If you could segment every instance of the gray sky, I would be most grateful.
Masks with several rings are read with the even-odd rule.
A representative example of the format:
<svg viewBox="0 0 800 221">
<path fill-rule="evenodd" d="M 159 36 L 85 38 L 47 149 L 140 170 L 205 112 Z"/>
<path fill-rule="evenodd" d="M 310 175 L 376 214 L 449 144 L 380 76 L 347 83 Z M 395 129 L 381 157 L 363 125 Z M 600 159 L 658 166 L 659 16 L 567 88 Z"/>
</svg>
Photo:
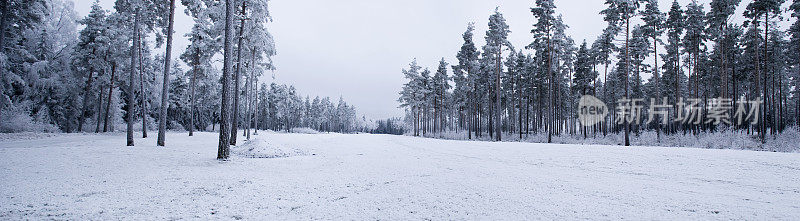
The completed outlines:
<svg viewBox="0 0 800 221">
<path fill-rule="evenodd" d="M 359 114 L 372 119 L 402 116 L 404 112 L 396 107 L 398 95 L 405 80 L 401 72 L 415 57 L 420 65 L 434 70 L 442 57 L 451 64 L 456 62 L 455 55 L 462 43 L 461 35 L 469 22 L 476 22 L 475 39 L 479 47 L 483 45 L 483 39 L 489 16 L 497 6 L 505 17 L 512 32 L 508 38 L 516 48 L 520 49 L 532 41 L 530 30 L 534 21 L 529 9 L 534 5 L 534 0 L 404 0 L 400 1 L 378 0 L 272 0 L 270 7 L 274 22 L 267 25 L 275 38 L 278 55 L 274 58 L 277 67 L 274 82 L 294 85 L 302 95 L 317 96 L 328 96 L 335 100 L 342 96 L 347 102 L 356 106 Z M 585 38 L 591 44 L 606 25 L 599 13 L 605 7 L 602 0 L 558 0 L 555 5 L 569 27 L 568 32 L 579 45 Z M 192 19 L 183 13 L 184 7 L 178 3 L 176 21 L 175 56 L 180 55 L 189 42 L 183 35 L 191 29 Z M 93 0 L 76 0 L 75 8 L 81 17 L 87 16 Z M 114 0 L 101 0 L 101 5 L 108 10 L 113 10 Z M 667 11 L 672 0 L 660 0 L 661 11 Z M 271 76 L 264 76 L 261 82 L 272 82 Z M 683 7 L 692 0 L 679 0 Z M 700 0 L 707 10 L 709 0 Z M 741 20 L 741 13 L 737 13 L 733 20 Z M 749 1 L 743 1 L 739 11 L 743 9 Z"/>
</svg>

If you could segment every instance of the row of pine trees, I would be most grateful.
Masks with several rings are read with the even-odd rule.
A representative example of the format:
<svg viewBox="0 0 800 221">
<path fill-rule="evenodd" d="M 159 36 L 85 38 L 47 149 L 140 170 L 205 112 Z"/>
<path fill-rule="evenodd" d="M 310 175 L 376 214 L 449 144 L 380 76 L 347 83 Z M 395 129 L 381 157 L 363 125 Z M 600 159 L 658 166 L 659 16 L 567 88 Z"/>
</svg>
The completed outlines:
<svg viewBox="0 0 800 221">
<path fill-rule="evenodd" d="M 420 67 L 415 59 L 403 72 L 408 81 L 400 94 L 399 103 L 407 110 L 406 119 L 415 136 L 436 135 L 446 131 L 466 131 L 469 139 L 488 135 L 499 142 L 504 134 L 522 137 L 532 133 L 547 133 L 547 141 L 552 143 L 552 137 L 564 134 L 583 136 L 624 132 L 624 145 L 630 145 L 630 134 L 646 130 L 657 131 L 659 139 L 662 134 L 713 132 L 726 129 L 735 130 L 755 136 L 764 142 L 768 134 L 775 135 L 800 121 L 800 73 L 800 21 L 800 1 L 772 0 L 713 0 L 707 5 L 693 1 L 685 6 L 673 0 L 668 12 L 660 12 L 658 0 L 605 0 L 606 9 L 599 12 L 608 25 L 593 43 L 577 43 L 564 31 L 568 28 L 563 22 L 561 15 L 556 14 L 554 0 L 537 0 L 531 11 L 534 18 L 531 43 L 519 49 L 506 40 L 510 30 L 499 10 L 490 16 L 484 46 L 479 50 L 473 40 L 474 25 L 470 23 L 462 36 L 464 43 L 456 55 L 457 63 L 451 66 L 443 58 L 433 73 L 428 69 Z M 642 115 L 646 117 L 651 98 L 659 105 L 666 97 L 669 104 L 677 104 L 681 99 L 700 98 L 702 110 L 707 110 L 709 100 L 723 97 L 733 109 L 728 114 L 731 123 L 715 124 L 708 119 L 700 119 L 700 125 L 669 121 L 665 125 L 659 120 L 649 123 L 615 123 L 614 114 L 618 100 L 640 98 L 645 101 Z M 584 95 L 594 95 L 609 105 L 610 114 L 603 123 L 583 128 L 578 122 L 578 99 Z M 757 124 L 737 123 L 734 114 L 740 98 L 763 101 L 762 105 L 746 107 L 760 109 Z M 742 16 L 747 19 L 742 23 L 731 22 L 739 6 L 747 8 Z M 778 22 L 795 20 L 789 29 L 781 30 Z M 670 119 L 677 119 L 678 110 L 669 110 Z"/>
</svg>

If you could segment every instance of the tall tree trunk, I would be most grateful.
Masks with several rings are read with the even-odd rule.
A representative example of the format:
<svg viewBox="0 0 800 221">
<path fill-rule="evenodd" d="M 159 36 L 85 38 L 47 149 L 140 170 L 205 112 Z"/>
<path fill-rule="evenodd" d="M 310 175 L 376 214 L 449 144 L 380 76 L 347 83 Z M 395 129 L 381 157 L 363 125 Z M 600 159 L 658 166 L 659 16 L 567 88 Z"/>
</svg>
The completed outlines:
<svg viewBox="0 0 800 221">
<path fill-rule="evenodd" d="M 253 84 L 252 86 L 255 76 L 255 61 L 256 49 L 254 45 L 251 52 L 250 73 L 247 83 L 247 101 L 247 127 L 246 125 L 247 130 L 246 135 L 247 133 L 247 140 L 250 140 L 250 131 L 252 120 L 251 112 L 252 110 Z"/>
<path fill-rule="evenodd" d="M 83 132 L 83 125 L 85 120 L 85 116 L 88 112 L 90 96 L 90 92 L 92 87 L 94 76 L 94 68 L 90 68 L 86 86 L 84 90 L 83 105 L 78 121 L 78 132 Z"/>
<path fill-rule="evenodd" d="M 168 102 L 168 98 L 169 94 L 168 90 L 169 84 L 169 76 L 171 56 L 172 48 L 174 17 L 175 4 L 175 0 L 170 0 L 170 10 L 167 36 L 165 62 L 163 82 L 159 124 L 157 142 L 157 146 L 165 146 L 166 120 L 167 116 Z"/>
<path fill-rule="evenodd" d="M 194 57 L 194 61 L 192 73 L 190 95 L 190 115 L 189 132 L 189 136 L 193 136 L 193 134 L 195 127 L 194 123 L 196 118 L 195 114 L 196 110 L 196 94 L 197 74 L 199 71 L 199 48 L 195 48 L 196 52 Z"/>
<path fill-rule="evenodd" d="M 653 38 L 654 42 L 654 73 L 656 92 L 656 99 L 660 100 L 661 98 L 660 75 L 658 67 L 658 40 L 657 35 L 654 34 Z M 661 128 L 662 126 L 659 120 L 656 122 L 657 142 L 661 143 Z M 655 33 L 657 32 L 657 28 L 655 26 L 653 32 Z"/>
<path fill-rule="evenodd" d="M 629 85 L 629 79 L 628 79 L 630 68 L 629 42 L 630 28 L 630 16 L 626 15 L 629 18 L 626 18 L 626 30 L 625 53 L 626 64 L 625 77 L 625 95 L 626 99 L 630 101 L 629 98 L 629 91 L 628 93 Z M 625 127 L 624 146 L 630 146 L 630 141 L 629 137 L 630 129 L 630 124 L 627 119 L 622 119 L 625 123 Z M 626 13 L 627 15 L 627 10 Z"/>
<path fill-rule="evenodd" d="M 103 132 L 108 132 L 109 126 L 109 120 L 111 105 L 113 91 L 115 79 L 116 66 L 116 62 L 112 62 L 111 73 L 108 93 L 106 106 L 104 116 L 104 121 Z"/>
<path fill-rule="evenodd" d="M 97 100 L 96 118 L 96 122 L 95 133 L 99 133 L 100 131 L 100 126 L 102 119 L 102 113 L 103 95 L 104 95 L 102 86 L 101 85 L 98 91 Z"/>
<path fill-rule="evenodd" d="M 143 45 L 143 40 L 139 34 L 140 41 L 139 39 L 140 44 L 138 48 L 139 52 L 139 70 L 140 82 L 139 86 L 140 86 L 141 99 L 141 103 L 140 108 L 141 106 L 142 126 L 142 132 L 143 138 L 147 138 L 148 125 L 147 116 L 148 115 L 146 98 L 147 92 L 144 86 L 144 77 L 143 56 L 143 50 L 142 43 Z"/>
<path fill-rule="evenodd" d="M 465 122 L 467 130 L 468 139 L 471 140 L 472 138 L 473 117 L 472 104 L 471 97 L 470 99 L 471 93 L 467 91 L 468 98 L 467 96 L 466 111 L 466 122 Z"/>
<path fill-rule="evenodd" d="M 521 141 L 523 132 L 522 113 L 522 103 L 523 97 L 522 92 L 521 73 L 520 76 L 517 81 L 520 85 L 518 88 L 518 108 L 517 106 L 518 115 L 517 113 L 518 121 L 519 138 Z"/>
<path fill-rule="evenodd" d="M 128 97 L 127 101 L 128 105 L 127 110 L 127 140 L 127 146 L 134 146 L 133 133 L 134 110 L 135 100 L 134 94 L 135 86 L 135 77 L 137 73 L 137 63 L 139 55 L 139 27 L 139 9 L 137 9 L 134 16 L 134 33 L 131 54 L 130 73 L 129 78 Z"/>
<path fill-rule="evenodd" d="M 225 28 L 223 66 L 223 71 L 221 79 L 222 89 L 222 96 L 220 118 L 220 134 L 217 159 L 225 160 L 229 158 L 230 152 L 230 111 L 230 87 L 229 78 L 232 72 L 233 59 L 232 42 L 234 35 L 233 24 L 235 4 L 235 0 L 226 0 L 226 15 Z"/>
<path fill-rule="evenodd" d="M 258 128 L 259 118 L 259 102 L 260 104 L 258 89 L 258 78 L 255 78 L 254 86 L 253 91 L 254 89 L 254 95 L 253 93 L 254 99 L 254 135 L 258 135 L 258 131 L 259 127 Z"/>
<path fill-rule="evenodd" d="M 246 140 L 250 140 L 251 136 L 250 135 L 251 117 L 250 113 L 251 103 L 250 96 L 251 98 L 250 85 L 250 84 L 252 80 L 252 71 L 250 77 L 249 75 L 245 83 L 245 127 L 244 131 L 246 138 Z"/>
<path fill-rule="evenodd" d="M 682 75 L 682 71 L 680 65 L 680 47 L 676 43 L 675 48 L 675 93 L 675 98 L 674 102 L 678 102 L 680 98 L 681 94 L 680 87 L 680 76 Z M 677 132 L 680 127 L 680 123 L 676 121 L 673 125 L 675 126 L 673 133 L 677 133 Z M 675 115 L 676 119 L 678 118 L 678 114 L 679 108 L 676 104 L 675 109 Z"/>
<path fill-rule="evenodd" d="M 769 12 L 766 12 L 764 16 L 765 27 L 764 44 L 764 63 L 765 65 L 763 73 L 764 79 L 763 96 L 767 97 L 767 77 L 766 64 L 768 64 L 767 49 L 768 42 L 768 38 L 769 22 L 768 23 Z M 765 138 L 766 128 L 766 118 L 767 110 L 766 101 L 761 105 L 763 108 L 760 116 L 762 120 L 760 121 L 761 125 L 761 129 L 760 136 L 762 144 L 766 142 Z"/>
<path fill-rule="evenodd" d="M 608 59 L 605 61 L 604 74 L 603 97 L 608 103 L 608 80 L 607 76 L 608 74 L 608 67 L 610 62 Z M 603 124 L 604 126 L 603 129 L 603 134 L 604 138 L 607 135 L 609 127 L 609 124 L 613 124 L 613 114 L 610 114 L 612 115 L 608 117 L 612 119 L 607 125 L 604 120 Z"/>
<path fill-rule="evenodd" d="M 496 98 L 495 105 L 495 136 L 497 141 L 502 141 L 501 136 L 502 130 L 501 126 L 502 124 L 500 115 L 502 111 L 501 102 L 501 96 L 500 92 L 501 88 L 500 81 L 502 69 L 501 62 L 502 45 L 498 48 L 497 61 L 497 69 L 495 95 L 495 100 Z"/>
<path fill-rule="evenodd" d="M 242 1 L 241 11 L 241 15 L 239 31 L 238 36 L 236 69 L 234 74 L 233 105 L 232 110 L 231 132 L 230 145 L 236 145 L 239 126 L 238 123 L 239 110 L 240 86 L 240 81 L 242 68 L 242 64 L 241 60 L 242 56 L 243 39 L 244 41 L 243 31 L 245 23 L 246 9 L 246 1 Z"/>
<path fill-rule="evenodd" d="M 552 137 L 554 128 L 553 127 L 555 123 L 554 117 L 555 115 L 555 110 L 554 105 L 555 103 L 554 98 L 555 100 L 554 92 L 555 94 L 554 83 L 554 78 L 551 65 L 552 65 L 552 40 L 550 36 L 550 32 L 548 29 L 548 52 L 547 50 L 548 55 L 547 72 L 549 78 L 549 85 L 550 85 L 548 94 L 549 98 L 549 104 L 548 108 L 551 110 L 548 111 L 549 115 L 548 120 L 548 133 L 547 142 L 552 144 Z"/>
<path fill-rule="evenodd" d="M 527 95 L 526 98 L 526 102 L 525 109 L 526 107 L 525 122 L 525 137 L 527 138 L 530 131 L 530 111 L 531 95 Z"/>
</svg>

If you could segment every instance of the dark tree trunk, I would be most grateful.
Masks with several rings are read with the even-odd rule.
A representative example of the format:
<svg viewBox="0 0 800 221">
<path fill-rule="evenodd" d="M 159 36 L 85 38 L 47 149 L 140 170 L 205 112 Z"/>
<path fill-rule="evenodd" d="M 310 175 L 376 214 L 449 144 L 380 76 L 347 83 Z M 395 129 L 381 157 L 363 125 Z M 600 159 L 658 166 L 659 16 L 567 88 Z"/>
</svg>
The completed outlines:
<svg viewBox="0 0 800 221">
<path fill-rule="evenodd" d="M 138 51 L 139 43 L 139 11 L 137 8 L 134 20 L 134 31 L 133 42 L 131 52 L 130 74 L 129 77 L 128 97 L 127 101 L 128 105 L 127 110 L 127 146 L 134 146 L 133 133 L 133 129 L 134 113 L 133 113 L 135 102 L 134 92 L 135 88 L 135 76 L 137 73 L 137 63 L 139 55 L 139 49 Z"/>
<path fill-rule="evenodd" d="M 116 67 L 116 63 L 114 62 L 113 61 L 111 69 L 111 73 L 108 93 L 107 97 L 108 103 L 107 101 L 104 116 L 104 121 L 103 132 L 108 132 L 109 126 L 109 120 L 111 105 L 113 91 L 115 78 Z"/>
<path fill-rule="evenodd" d="M 763 71 L 764 81 L 763 92 L 764 90 L 763 96 L 767 97 L 767 77 L 766 64 L 768 64 L 767 50 L 769 25 L 768 20 L 769 12 L 766 12 L 764 16 L 765 25 L 764 46 L 764 62 L 765 66 Z M 760 136 L 762 144 L 766 142 L 765 138 L 766 130 L 766 115 L 767 110 L 766 101 L 761 105 L 763 108 L 760 116 L 761 118 L 761 129 Z"/>
<path fill-rule="evenodd" d="M 232 96 L 234 101 L 232 108 L 231 132 L 230 145 L 236 145 L 239 126 L 238 123 L 239 110 L 240 86 L 240 82 L 242 67 L 242 55 L 243 39 L 244 41 L 243 31 L 245 23 L 246 7 L 246 1 L 242 1 L 241 12 L 241 23 L 239 29 L 237 49 L 237 62 L 236 69 L 234 73 L 234 87 Z"/>
<path fill-rule="evenodd" d="M 199 72 L 199 48 L 196 48 L 196 53 L 194 57 L 194 66 L 192 72 L 190 95 L 191 99 L 190 104 L 190 115 L 189 132 L 189 136 L 193 136 L 193 134 L 195 127 L 194 123 L 196 118 L 195 114 L 196 110 L 196 92 L 197 76 L 197 72 Z"/>
<path fill-rule="evenodd" d="M 97 100 L 96 118 L 96 122 L 95 133 L 99 133 L 100 131 L 100 126 L 102 119 L 103 115 L 102 114 L 103 95 L 103 87 L 101 86 L 98 91 Z"/>
<path fill-rule="evenodd" d="M 233 22 L 235 5 L 235 0 L 226 0 L 226 10 L 225 33 L 224 42 L 223 71 L 221 79 L 222 87 L 222 96 L 220 118 L 220 135 L 218 149 L 218 154 L 217 158 L 221 160 L 228 160 L 230 153 L 230 112 L 230 89 L 229 78 L 232 71 L 233 60 L 232 41 L 234 37 Z"/>
<path fill-rule="evenodd" d="M 143 49 L 142 44 L 143 40 L 139 35 L 140 40 L 139 41 L 140 45 L 138 46 L 139 54 L 139 67 L 140 85 L 139 83 L 140 88 L 141 100 L 140 98 L 141 103 L 140 108 L 141 106 L 142 126 L 142 134 L 143 138 L 147 138 L 148 124 L 147 117 L 148 113 L 147 108 L 147 101 L 146 96 L 148 92 L 145 90 L 144 83 L 144 77 L 143 56 Z"/>
<path fill-rule="evenodd" d="M 85 119 L 85 115 L 87 114 L 89 106 L 90 94 L 94 78 L 94 69 L 90 68 L 86 86 L 84 90 L 83 105 L 78 121 L 78 133 L 83 132 L 83 126 Z"/>
<path fill-rule="evenodd" d="M 253 81 L 255 77 L 255 61 L 256 49 L 254 46 L 251 52 L 251 61 L 249 65 L 251 65 L 250 72 L 246 87 L 247 108 L 246 113 L 247 113 L 246 118 L 247 119 L 246 132 L 247 140 L 250 140 L 251 137 L 250 130 L 252 122 L 252 117 L 251 113 L 252 105 L 252 99 Z"/>
<path fill-rule="evenodd" d="M 656 35 L 653 36 L 654 44 L 654 50 L 653 54 L 654 54 L 654 73 L 656 92 L 656 100 L 661 100 L 660 74 L 659 72 L 658 65 L 658 39 Z M 656 122 L 657 142 L 661 143 L 661 128 L 662 126 L 659 120 Z M 653 32 L 655 33 L 657 32 L 657 28 L 655 26 Z M 655 119 L 658 120 L 658 118 Z"/>
<path fill-rule="evenodd" d="M 501 105 L 501 96 L 500 92 L 501 88 L 500 81 L 502 69 L 501 64 L 501 58 L 502 46 L 498 47 L 497 62 L 497 70 L 495 94 L 495 116 L 494 122 L 495 120 L 495 133 L 496 141 L 501 141 L 502 126 L 501 117 L 502 108 Z"/>
<path fill-rule="evenodd" d="M 555 107 L 554 109 L 555 102 L 555 98 L 554 94 L 555 92 L 554 85 L 555 87 L 554 78 L 554 74 L 552 70 L 552 40 L 549 35 L 549 29 L 548 32 L 548 58 L 547 71 L 549 79 L 549 86 L 550 84 L 549 91 L 549 104 L 548 108 L 551 110 L 548 111 L 549 115 L 547 124 L 548 124 L 547 128 L 548 132 L 547 142 L 552 144 L 552 138 L 555 122 Z"/>
<path fill-rule="evenodd" d="M 629 86 L 629 81 L 628 76 L 629 78 L 630 64 L 629 46 L 630 22 L 630 16 L 626 15 L 628 17 L 626 20 L 626 30 L 625 53 L 626 64 L 625 77 L 625 96 L 629 101 L 629 94 L 628 90 Z M 625 123 L 625 127 L 624 144 L 626 146 L 630 146 L 630 141 L 629 137 L 630 129 L 630 124 L 627 119 L 622 119 Z M 621 116 L 624 117 L 626 116 Z"/>
<path fill-rule="evenodd" d="M 173 31 L 174 20 L 175 0 L 170 0 L 170 10 L 167 36 L 165 62 L 162 92 L 158 132 L 157 143 L 158 146 L 165 146 L 166 121 L 167 116 L 168 102 L 169 93 L 168 89 L 169 85 L 169 76 L 171 56 L 172 49 Z"/>
<path fill-rule="evenodd" d="M 253 91 L 254 89 L 254 95 L 253 93 L 254 99 L 254 129 L 253 133 L 254 135 L 258 135 L 258 131 L 259 127 L 258 128 L 259 118 L 259 102 L 260 104 L 258 89 L 258 78 L 255 78 L 254 86 Z"/>
</svg>

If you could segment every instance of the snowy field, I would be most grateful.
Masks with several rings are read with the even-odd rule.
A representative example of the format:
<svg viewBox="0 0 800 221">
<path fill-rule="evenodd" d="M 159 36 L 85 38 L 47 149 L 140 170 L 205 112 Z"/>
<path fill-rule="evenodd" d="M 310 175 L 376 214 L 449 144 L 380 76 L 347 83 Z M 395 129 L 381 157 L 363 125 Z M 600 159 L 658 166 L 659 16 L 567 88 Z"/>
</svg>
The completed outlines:
<svg viewBox="0 0 800 221">
<path fill-rule="evenodd" d="M 285 134 L 263 132 L 252 141 L 233 148 L 232 161 L 220 162 L 215 159 L 218 133 L 199 133 L 191 139 L 183 133 L 168 133 L 166 148 L 155 147 L 155 137 L 136 140 L 137 147 L 125 147 L 125 134 L 92 135 L 62 134 L 52 136 L 6 135 L 0 138 L 0 219 L 140 220 L 145 219 L 413 219 L 616 219 L 620 218 L 669 220 L 698 219 L 800 220 L 800 154 L 745 151 L 650 147 L 585 146 L 454 141 L 383 135 Z"/>
</svg>

